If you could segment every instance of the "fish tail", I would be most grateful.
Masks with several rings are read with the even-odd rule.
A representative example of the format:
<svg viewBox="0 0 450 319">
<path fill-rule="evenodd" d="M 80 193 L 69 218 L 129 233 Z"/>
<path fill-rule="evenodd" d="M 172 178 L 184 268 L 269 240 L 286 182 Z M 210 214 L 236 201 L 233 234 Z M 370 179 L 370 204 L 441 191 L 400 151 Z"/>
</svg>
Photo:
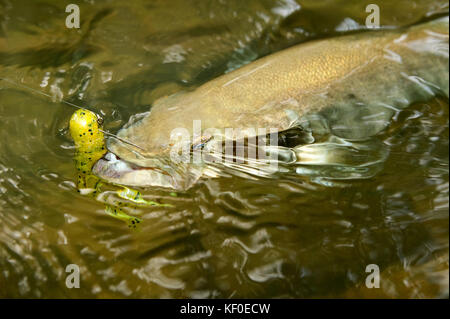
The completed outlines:
<svg viewBox="0 0 450 319">
<path fill-rule="evenodd" d="M 171 207 L 174 205 L 167 204 L 163 204 L 153 201 L 149 201 L 144 199 L 139 191 L 127 187 L 123 187 L 123 189 L 118 191 L 117 192 L 118 196 L 122 198 L 137 204 L 145 205 L 150 206 Z"/>
<path fill-rule="evenodd" d="M 124 221 L 130 229 L 137 230 L 139 230 L 142 223 L 141 219 L 127 214 L 120 208 L 107 205 L 105 208 L 106 213 L 111 216 L 117 219 Z"/>
</svg>

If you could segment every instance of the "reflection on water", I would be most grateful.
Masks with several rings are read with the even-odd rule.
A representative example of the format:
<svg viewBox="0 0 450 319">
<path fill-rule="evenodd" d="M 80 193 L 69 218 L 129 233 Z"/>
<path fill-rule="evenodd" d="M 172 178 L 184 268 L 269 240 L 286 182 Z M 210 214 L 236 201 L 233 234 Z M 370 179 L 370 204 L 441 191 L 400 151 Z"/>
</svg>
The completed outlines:
<svg viewBox="0 0 450 319">
<path fill-rule="evenodd" d="M 19 87 L 0 82 L 0 296 L 5 297 L 234 297 L 433 297 L 448 293 L 448 99 L 437 99 L 413 105 L 397 114 L 389 127 L 375 138 L 368 147 L 356 149 L 356 155 L 381 160 L 365 179 L 344 179 L 330 186 L 303 166 L 296 172 L 279 173 L 276 178 L 249 178 L 235 174 L 214 179 L 204 179 L 190 190 L 175 197 L 163 189 L 143 190 L 145 197 L 173 204 L 175 208 L 145 208 L 141 214 L 145 225 L 140 233 L 130 233 L 126 227 L 104 213 L 102 204 L 78 194 L 75 189 L 75 173 L 72 160 L 74 150 L 66 128 L 73 109 Z M 132 114 L 145 111 L 156 98 L 186 88 L 191 88 L 268 53 L 312 38 L 332 36 L 355 27 L 363 28 L 366 13 L 359 1 L 334 1 L 324 4 L 314 1 L 207 1 L 200 8 L 195 1 L 112 2 L 81 5 L 82 27 L 79 31 L 64 29 L 65 1 L 3 1 L 0 5 L 0 77 L 7 78 L 77 104 L 89 107 L 104 116 L 106 129 L 114 132 L 124 124 Z M 407 25 L 449 9 L 445 1 L 382 1 L 381 24 L 391 26 Z M 365 289 L 366 268 L 367 264 L 378 264 L 382 272 L 381 290 Z M 81 289 L 67 289 L 65 285 L 65 266 L 76 263 L 81 269 Z"/>
</svg>

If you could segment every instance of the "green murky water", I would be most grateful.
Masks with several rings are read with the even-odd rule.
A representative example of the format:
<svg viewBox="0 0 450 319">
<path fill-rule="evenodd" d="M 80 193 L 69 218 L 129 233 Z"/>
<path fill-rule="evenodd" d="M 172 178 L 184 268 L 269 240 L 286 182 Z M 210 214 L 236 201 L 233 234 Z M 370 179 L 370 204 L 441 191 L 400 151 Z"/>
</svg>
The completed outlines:
<svg viewBox="0 0 450 319">
<path fill-rule="evenodd" d="M 74 149 L 68 133 L 68 121 L 74 109 L 58 102 L 63 98 L 78 105 L 87 106 L 104 116 L 107 131 L 115 132 L 134 114 L 146 111 L 158 97 L 196 86 L 261 56 L 310 39 L 329 37 L 363 28 L 368 1 L 203 1 L 80 1 L 81 29 L 65 28 L 65 1 L 16 1 L 0 0 L 0 77 L 21 83 L 52 96 L 54 100 L 0 80 L 0 297 L 129 297 L 134 298 L 194 297 L 438 297 L 448 295 L 448 243 L 449 239 L 448 172 L 449 99 L 437 99 L 411 106 L 395 116 L 389 128 L 376 136 L 373 145 L 381 145 L 387 154 L 374 177 L 326 185 L 301 174 L 278 174 L 276 178 L 250 178 L 231 175 L 203 180 L 190 190 L 174 197 L 165 189 L 143 189 L 146 198 L 172 203 L 175 208 L 147 208 L 141 213 L 145 225 L 140 233 L 130 232 L 124 224 L 104 214 L 104 204 L 76 193 L 73 159 Z M 378 1 L 381 11 L 381 25 L 390 27 L 408 25 L 448 11 L 447 1 Z M 368 289 L 365 285 L 367 264 L 377 264 L 381 271 L 381 289 Z M 79 265 L 81 273 L 80 289 L 68 289 L 65 284 L 68 264 Z"/>
</svg>

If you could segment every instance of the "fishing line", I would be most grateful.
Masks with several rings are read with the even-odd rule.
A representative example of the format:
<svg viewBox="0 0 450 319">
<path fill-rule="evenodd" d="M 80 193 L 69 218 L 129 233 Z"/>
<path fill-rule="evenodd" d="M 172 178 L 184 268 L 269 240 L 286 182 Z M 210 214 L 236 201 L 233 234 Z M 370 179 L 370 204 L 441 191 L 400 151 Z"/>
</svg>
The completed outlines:
<svg viewBox="0 0 450 319">
<path fill-rule="evenodd" d="M 14 85 L 27 89 L 35 93 L 40 94 L 49 98 L 53 100 L 53 96 L 51 96 L 51 95 L 35 89 L 23 84 L 4 78 L 0 78 L 0 80 L 2 80 Z M 144 151 L 146 151 L 145 149 L 135 144 L 117 136 L 115 134 L 99 129 L 104 134 L 116 139 L 121 142 L 128 144 Z M 80 109 L 87 109 L 62 99 L 60 102 L 64 103 L 70 106 Z M 98 119 L 103 119 L 96 113 L 97 112 L 91 111 L 95 113 Z"/>
<path fill-rule="evenodd" d="M 32 88 L 26 85 L 19 83 L 13 81 L 5 78 L 0 78 L 0 79 L 10 83 L 17 86 L 24 88 L 36 93 L 43 95 L 52 99 L 53 101 L 53 96 L 50 95 L 38 90 Z M 84 108 L 79 106 L 64 100 L 61 100 L 61 102 L 65 103 L 71 106 L 81 109 L 86 109 Z"/>
<path fill-rule="evenodd" d="M 145 149 L 131 142 L 119 137 L 118 136 L 106 131 L 99 129 L 99 131 L 100 131 L 106 135 L 107 135 L 116 139 L 118 139 L 117 140 L 130 145 L 142 150 L 142 151 L 146 151 Z"/>
</svg>

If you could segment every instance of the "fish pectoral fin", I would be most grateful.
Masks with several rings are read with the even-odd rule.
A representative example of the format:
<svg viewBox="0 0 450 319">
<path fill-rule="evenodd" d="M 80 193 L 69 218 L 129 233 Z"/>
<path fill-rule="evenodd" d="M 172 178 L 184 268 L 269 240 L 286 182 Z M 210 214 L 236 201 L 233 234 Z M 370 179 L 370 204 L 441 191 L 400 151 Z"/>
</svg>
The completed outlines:
<svg viewBox="0 0 450 319">
<path fill-rule="evenodd" d="M 106 213 L 111 216 L 115 218 L 125 222 L 129 228 L 135 230 L 139 230 L 142 223 L 141 219 L 127 214 L 120 208 L 107 205 L 105 208 Z"/>
<path fill-rule="evenodd" d="M 122 189 L 117 191 L 118 196 L 124 199 L 140 205 L 149 206 L 169 207 L 173 207 L 173 205 L 169 204 L 164 204 L 153 201 L 149 201 L 144 199 L 139 191 L 127 187 L 123 187 Z"/>
<path fill-rule="evenodd" d="M 278 132 L 278 146 L 282 146 L 292 148 L 301 145 L 311 144 L 315 142 L 315 140 L 311 131 L 302 127 L 302 126 L 298 125 L 290 128 L 286 130 Z"/>
</svg>

